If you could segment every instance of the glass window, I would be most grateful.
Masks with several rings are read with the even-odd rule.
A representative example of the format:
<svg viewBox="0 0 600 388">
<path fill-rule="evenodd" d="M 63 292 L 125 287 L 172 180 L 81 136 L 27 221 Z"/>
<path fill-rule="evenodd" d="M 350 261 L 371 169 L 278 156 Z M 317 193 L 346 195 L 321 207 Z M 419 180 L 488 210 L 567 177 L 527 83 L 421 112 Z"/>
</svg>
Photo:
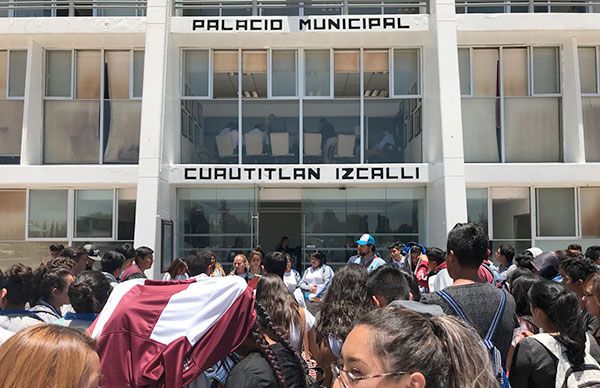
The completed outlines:
<svg viewBox="0 0 600 388">
<path fill-rule="evenodd" d="M 463 98 L 461 103 L 463 134 L 464 160 L 468 163 L 495 163 L 500 162 L 501 148 L 501 129 L 498 120 L 498 116 L 500 107 L 498 98 Z"/>
<path fill-rule="evenodd" d="M 305 53 L 305 96 L 330 96 L 330 50 L 307 50 Z"/>
<path fill-rule="evenodd" d="M 104 237 L 108 238 L 112 237 L 113 211 L 113 190 L 75 190 L 75 238 L 85 237 L 90 238 Z"/>
<path fill-rule="evenodd" d="M 418 49 L 396 49 L 394 52 L 394 91 L 395 95 L 411 95 L 420 94 L 419 75 L 419 53 Z"/>
<path fill-rule="evenodd" d="M 597 93 L 597 73 L 596 52 L 596 48 L 592 47 L 578 47 L 579 59 L 579 69 L 581 89 L 581 93 Z"/>
<path fill-rule="evenodd" d="M 292 50 L 274 50 L 272 53 L 272 96 L 297 96 L 296 87 L 296 51 Z"/>
<path fill-rule="evenodd" d="M 136 189 L 118 189 L 118 228 L 117 239 L 121 241 L 132 240 L 134 239 L 136 207 Z"/>
<path fill-rule="evenodd" d="M 582 100 L 584 133 L 586 162 L 600 162 L 600 97 L 583 97 Z"/>
<path fill-rule="evenodd" d="M 529 188 L 492 188 L 492 210 L 493 232 L 493 239 L 497 243 L 507 242 L 512 244 L 519 251 L 531 247 L 531 222 L 530 207 Z"/>
<path fill-rule="evenodd" d="M 209 52 L 206 50 L 183 50 L 184 74 L 184 96 L 208 96 L 208 92 Z M 234 72 L 237 73 L 237 67 Z"/>
<path fill-rule="evenodd" d="M 2 214 L 2 223 L 0 223 L 0 240 L 24 240 L 25 236 L 25 220 L 26 198 L 26 191 L 16 191 L 8 190 L 6 191 L 0 191 L 0 214 Z"/>
<path fill-rule="evenodd" d="M 360 97 L 360 52 L 357 50 L 334 50 L 334 97 Z"/>
<path fill-rule="evenodd" d="M 46 100 L 44 110 L 44 163 L 98 163 L 99 155 L 99 105 L 98 101 L 69 100 L 65 101 Z"/>
<path fill-rule="evenodd" d="M 68 190 L 29 190 L 29 204 L 28 237 L 33 238 L 67 238 L 67 216 Z"/>
<path fill-rule="evenodd" d="M 27 51 L 10 51 L 9 78 L 9 96 L 14 97 L 24 97 L 25 79 L 27 63 Z"/>
<path fill-rule="evenodd" d="M 478 96 L 494 97 L 500 95 L 497 82 L 498 76 L 498 62 L 499 58 L 498 49 L 489 49 L 477 48 L 473 50 L 473 76 L 474 88 L 473 95 Z"/>
<path fill-rule="evenodd" d="M 459 71 L 460 81 L 461 95 L 468 95 L 471 93 L 470 88 L 470 79 L 471 75 L 470 64 L 470 50 L 467 48 L 458 48 Z"/>
<path fill-rule="evenodd" d="M 587 187 L 580 189 L 581 218 L 582 236 L 584 238 L 600 238 L 600 219 L 600 187 Z"/>
<path fill-rule="evenodd" d="M 566 236 L 576 236 L 574 188 L 545 188 L 536 190 L 537 196 L 537 219 L 538 217 L 537 235 L 547 237 Z"/>
<path fill-rule="evenodd" d="M 104 98 L 105 99 L 129 99 L 129 77 L 130 71 L 129 67 L 130 51 L 106 51 L 104 59 L 105 63 Z"/>
<path fill-rule="evenodd" d="M 359 100 L 332 100 L 328 101 L 304 101 L 303 108 L 304 163 L 325 163 L 329 164 L 352 163 L 358 163 L 360 159 L 360 107 Z M 321 153 L 318 152 L 320 143 Z"/>
<path fill-rule="evenodd" d="M 76 51 L 76 99 L 100 99 L 100 74 L 101 62 L 100 60 L 101 52 L 96 50 L 92 51 L 83 50 L 81 51 Z M 128 70 L 126 74 L 129 74 Z"/>
<path fill-rule="evenodd" d="M 54 97 L 71 97 L 71 74 L 72 64 L 71 66 L 72 54 L 70 50 L 62 50 L 60 51 L 46 51 L 46 95 Z"/>
<path fill-rule="evenodd" d="M 502 53 L 503 57 L 504 96 L 528 96 L 527 55 L 527 48 L 505 48 Z"/>
<path fill-rule="evenodd" d="M 133 56 L 133 96 L 134 98 L 138 97 L 142 97 L 143 87 L 144 60 L 145 52 L 140 50 L 135 50 Z"/>
<path fill-rule="evenodd" d="M 534 94 L 551 94 L 560 92 L 559 63 L 559 59 L 558 48 L 554 47 L 533 47 L 533 64 L 534 86 Z"/>
<path fill-rule="evenodd" d="M 213 51 L 213 94 L 214 98 L 236 98 L 238 95 L 238 51 Z"/>
<path fill-rule="evenodd" d="M 20 158 L 22 131 L 23 110 L 24 100 L 4 100 L 0 99 L 0 164 L 19 164 Z"/>
<path fill-rule="evenodd" d="M 243 51 L 242 58 L 243 73 L 242 82 L 242 97 L 247 98 L 267 98 L 267 51 Z"/>
<path fill-rule="evenodd" d="M 487 234 L 488 231 L 488 206 L 487 189 L 483 188 L 466 188 L 467 212 L 468 222 L 477 222 L 482 225 Z"/>
<path fill-rule="evenodd" d="M 248 102 L 242 103 L 243 153 L 243 163 L 299 163 L 299 106 L 297 101 L 264 101 Z"/>
<path fill-rule="evenodd" d="M 105 163 L 138 163 L 140 130 L 141 116 L 141 106 L 142 104 L 140 100 L 104 100 L 104 142 L 103 159 Z"/>
<path fill-rule="evenodd" d="M 389 97 L 389 58 L 387 50 L 364 50 L 364 97 Z"/>
<path fill-rule="evenodd" d="M 7 68 L 8 66 L 7 61 L 8 55 L 7 51 L 0 51 L 0 99 L 5 99 L 7 95 L 7 82 L 6 78 L 7 74 Z"/>
</svg>

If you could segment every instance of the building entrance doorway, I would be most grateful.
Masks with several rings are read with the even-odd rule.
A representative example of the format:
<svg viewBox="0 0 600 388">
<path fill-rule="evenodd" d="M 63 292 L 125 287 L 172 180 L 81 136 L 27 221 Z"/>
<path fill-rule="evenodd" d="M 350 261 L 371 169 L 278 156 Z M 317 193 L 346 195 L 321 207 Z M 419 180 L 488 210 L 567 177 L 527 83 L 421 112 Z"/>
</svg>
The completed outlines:
<svg viewBox="0 0 600 388">
<path fill-rule="evenodd" d="M 289 252 L 293 256 L 297 267 L 300 263 L 300 256 L 302 244 L 301 221 L 301 201 L 260 201 L 258 205 L 259 220 L 258 237 L 258 241 L 265 252 L 269 252 L 278 248 L 283 237 L 288 237 L 288 242 Z"/>
</svg>

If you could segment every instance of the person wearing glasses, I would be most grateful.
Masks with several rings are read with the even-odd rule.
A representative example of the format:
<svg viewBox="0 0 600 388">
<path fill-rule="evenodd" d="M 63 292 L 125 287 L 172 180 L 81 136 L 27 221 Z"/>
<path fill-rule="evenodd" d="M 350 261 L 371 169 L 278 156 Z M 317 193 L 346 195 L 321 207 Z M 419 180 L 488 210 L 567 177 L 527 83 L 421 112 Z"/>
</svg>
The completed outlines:
<svg viewBox="0 0 600 388">
<path fill-rule="evenodd" d="M 403 388 L 487 388 L 497 386 L 497 381 L 493 375 L 490 358 L 477 333 L 457 318 L 445 315 L 429 317 L 401 308 L 386 307 L 375 310 L 360 318 L 344 342 L 339 360 L 331 367 L 334 380 L 334 388 L 386 387 Z"/>
</svg>

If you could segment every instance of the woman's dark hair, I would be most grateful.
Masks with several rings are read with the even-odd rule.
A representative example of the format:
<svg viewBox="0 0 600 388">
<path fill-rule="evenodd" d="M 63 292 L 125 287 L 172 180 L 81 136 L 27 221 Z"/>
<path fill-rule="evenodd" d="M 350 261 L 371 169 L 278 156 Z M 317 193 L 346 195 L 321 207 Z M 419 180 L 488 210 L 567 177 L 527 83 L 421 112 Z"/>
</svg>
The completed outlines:
<svg viewBox="0 0 600 388">
<path fill-rule="evenodd" d="M 555 337 L 566 349 L 567 356 L 570 363 L 576 368 L 580 367 L 584 363 L 586 334 L 586 328 L 579 307 L 577 295 L 565 289 L 561 284 L 551 281 L 543 280 L 532 285 L 528 293 L 528 298 L 532 308 L 540 308 L 546 315 L 551 324 L 557 328 L 560 334 Z"/>
<path fill-rule="evenodd" d="M 65 248 L 63 244 L 52 244 L 49 246 L 49 250 L 52 252 L 58 252 L 56 253 L 62 252 Z"/>
<path fill-rule="evenodd" d="M 278 275 L 269 273 L 264 275 L 258 283 L 256 290 L 256 300 L 264 308 L 271 318 L 274 327 L 282 334 L 284 338 L 289 339 L 290 324 L 293 323 L 295 327 L 302 329 L 299 308 L 283 281 Z M 266 332 L 271 338 L 275 333 Z"/>
<path fill-rule="evenodd" d="M 135 258 L 136 254 L 136 251 L 131 244 L 127 243 L 125 243 L 120 246 L 116 248 L 115 247 L 115 251 L 121 253 L 126 259 L 127 260 Z"/>
<path fill-rule="evenodd" d="M 68 295 L 73 309 L 78 313 L 99 313 L 106 303 L 112 289 L 109 280 L 101 273 L 97 271 L 84 271 L 78 275 L 69 288 Z"/>
<path fill-rule="evenodd" d="M 101 265 L 102 271 L 113 274 L 113 272 L 122 267 L 126 260 L 125 256 L 123 254 L 116 251 L 108 251 L 103 254 L 101 261 Z"/>
<path fill-rule="evenodd" d="M 357 319 L 373 309 L 373 307 L 368 295 L 366 284 L 368 276 L 368 272 L 362 265 L 354 264 L 350 264 L 340 268 L 331 281 L 331 284 L 324 299 L 316 329 L 316 339 L 318 344 L 327 343 L 328 334 L 333 336 L 343 342 L 353 327 Z"/>
<path fill-rule="evenodd" d="M 319 267 L 325 264 L 326 264 L 327 259 L 325 254 L 319 251 L 316 251 L 310 255 L 310 257 L 320 261 L 320 265 Z"/>
<path fill-rule="evenodd" d="M 413 297 L 413 301 L 420 301 L 421 297 L 421 294 L 417 280 L 415 275 L 406 271 L 401 269 L 400 272 L 406 281 L 408 285 L 410 291 Z"/>
<path fill-rule="evenodd" d="M 523 276 L 535 276 L 535 273 L 528 269 L 520 267 L 517 267 L 510 275 L 507 280 L 508 283 L 512 285 L 517 279 Z"/>
<path fill-rule="evenodd" d="M 532 273 L 536 273 L 537 271 L 533 265 L 533 255 L 529 254 L 522 254 L 518 255 L 514 258 L 513 263 L 518 267 L 516 268 L 525 269 L 531 271 Z"/>
<path fill-rule="evenodd" d="M 179 271 L 183 268 L 187 268 L 187 264 L 184 260 L 180 258 L 176 258 L 170 265 L 166 272 L 170 274 L 172 280 L 175 280 L 176 276 L 177 276 Z"/>
<path fill-rule="evenodd" d="M 433 261 L 436 265 L 440 265 L 441 263 L 445 262 L 445 253 L 442 249 L 435 247 L 431 247 L 426 249 L 426 255 L 429 260 L 429 261 Z M 412 253 L 412 248 L 411 251 Z"/>
<path fill-rule="evenodd" d="M 8 268 L 4 274 L 4 287 L 7 291 L 7 295 L 6 297 L 9 305 L 16 306 L 24 305 L 31 300 L 34 293 L 33 288 L 34 275 L 31 267 L 20 264 L 15 264 Z"/>
<path fill-rule="evenodd" d="M 36 292 L 32 300 L 35 299 L 34 303 L 38 303 L 41 301 L 50 302 L 53 287 L 56 288 L 60 291 L 62 291 L 68 286 L 67 283 L 66 277 L 70 275 L 73 276 L 73 274 L 68 269 L 64 268 L 60 268 L 44 273 L 42 276 L 39 283 L 35 288 Z"/>
<path fill-rule="evenodd" d="M 511 282 L 511 293 L 514 297 L 516 306 L 515 311 L 516 315 L 520 317 L 531 316 L 530 306 L 528 296 L 528 292 L 532 285 L 542 280 L 537 276 L 531 273 L 530 274 L 526 274 L 519 277 L 515 280 Z"/>
</svg>

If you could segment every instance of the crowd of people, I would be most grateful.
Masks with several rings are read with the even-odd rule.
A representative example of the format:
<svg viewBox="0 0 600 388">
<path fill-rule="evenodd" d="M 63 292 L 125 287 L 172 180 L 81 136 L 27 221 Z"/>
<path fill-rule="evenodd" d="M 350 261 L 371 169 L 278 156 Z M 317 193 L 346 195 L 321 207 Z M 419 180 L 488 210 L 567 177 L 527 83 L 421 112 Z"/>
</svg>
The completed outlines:
<svg viewBox="0 0 600 388">
<path fill-rule="evenodd" d="M 34 269 L 17 263 L 0 274 L 0 387 L 121 387 L 125 386 L 188 387 L 448 387 L 452 388 L 525 387 L 600 387 L 600 247 L 571 244 L 564 250 L 545 252 L 535 246 L 519 253 L 507 243 L 492 250 L 485 230 L 476 223 L 458 224 L 449 232 L 445 248 L 427 247 L 415 242 L 389 244 L 385 260 L 377 251 L 374 237 L 366 233 L 356 240 L 357 254 L 335 272 L 323 252 L 312 252 L 309 266 L 301 274 L 295 269 L 293 256 L 285 251 L 264 252 L 259 248 L 234 256 L 231 271 L 226 271 L 210 250 L 193 250 L 185 257 L 174 260 L 160 282 L 145 278 L 154 261 L 152 248 L 125 245 L 101 255 L 90 245 L 79 247 L 50 246 L 50 257 Z"/>
</svg>

